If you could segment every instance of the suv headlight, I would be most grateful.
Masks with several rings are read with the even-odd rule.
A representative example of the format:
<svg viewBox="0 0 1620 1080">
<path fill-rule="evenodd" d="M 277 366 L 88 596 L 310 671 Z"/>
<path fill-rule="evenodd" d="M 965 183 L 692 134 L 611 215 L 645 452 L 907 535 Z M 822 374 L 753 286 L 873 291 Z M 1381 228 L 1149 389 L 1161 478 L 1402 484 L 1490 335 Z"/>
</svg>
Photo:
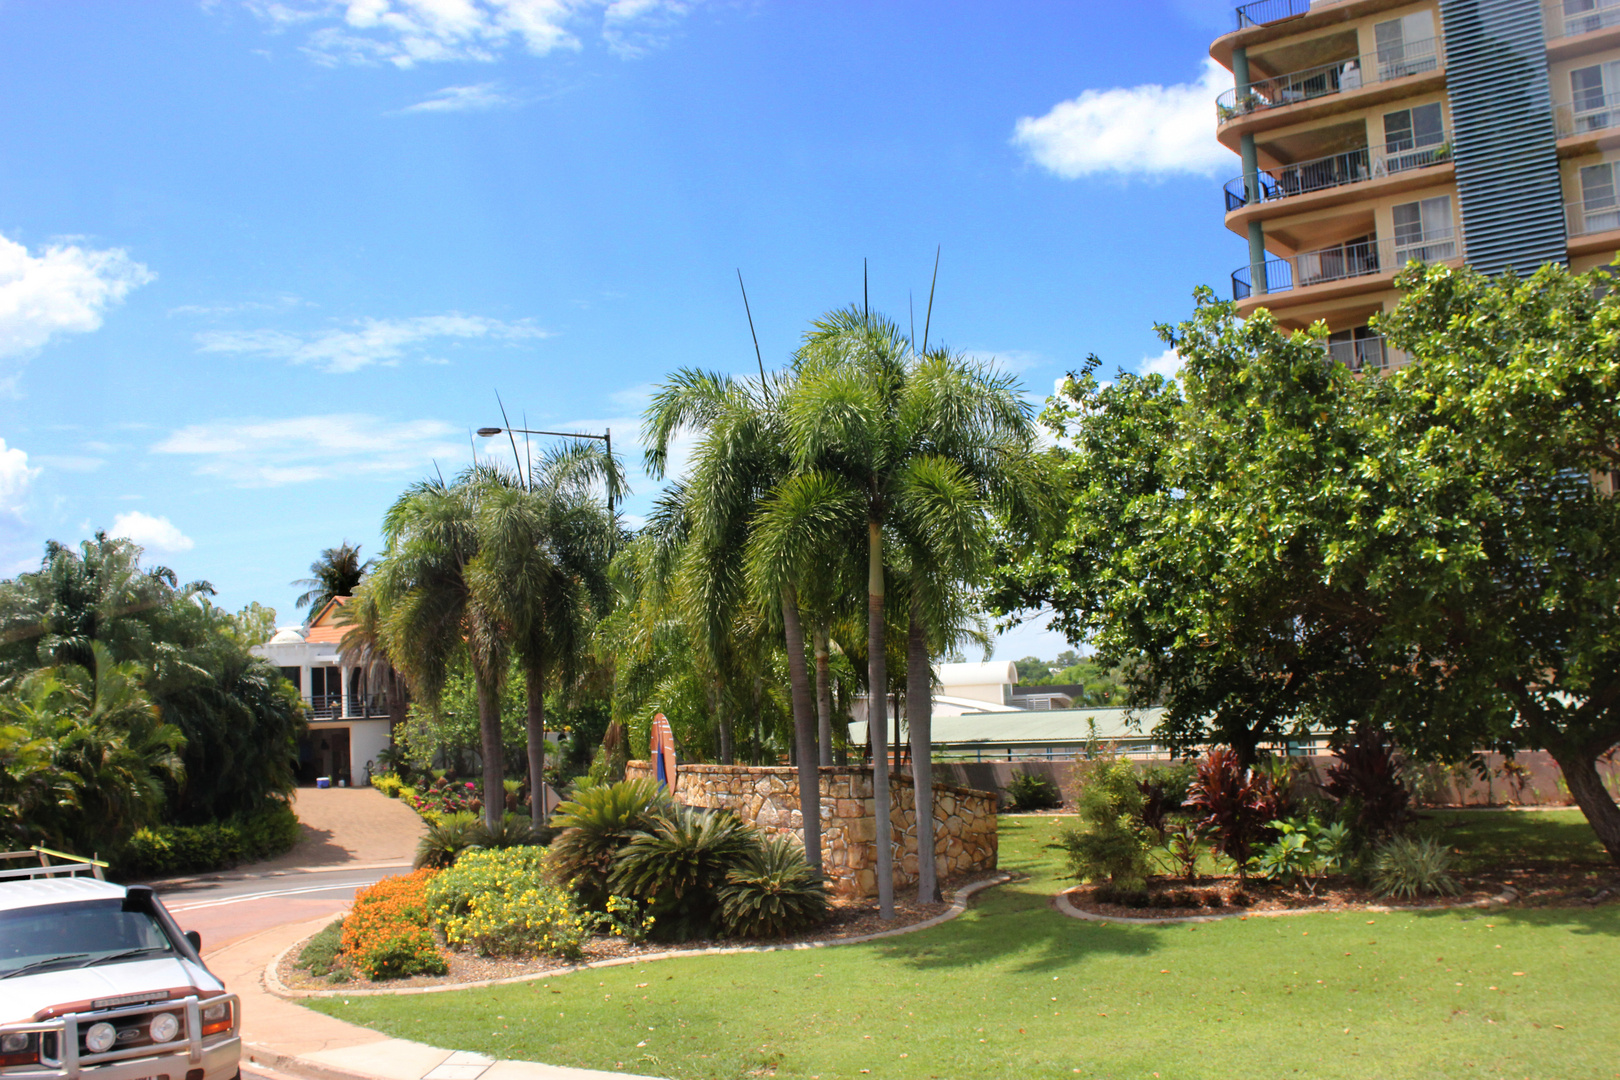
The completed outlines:
<svg viewBox="0 0 1620 1080">
<path fill-rule="evenodd" d="M 223 1000 L 212 1003 L 203 1003 L 200 1012 L 202 1022 L 201 1035 L 206 1036 L 229 1031 L 233 1024 L 232 1008 L 230 1002 Z"/>
<path fill-rule="evenodd" d="M 154 1016 L 149 1026 L 149 1032 L 152 1042 L 160 1044 L 173 1041 L 180 1029 L 180 1023 L 177 1017 L 171 1013 L 164 1012 Z"/>
<path fill-rule="evenodd" d="M 99 1022 L 89 1027 L 85 1037 L 85 1045 L 89 1052 L 97 1054 L 107 1052 L 117 1043 L 117 1030 L 111 1023 Z"/>
</svg>

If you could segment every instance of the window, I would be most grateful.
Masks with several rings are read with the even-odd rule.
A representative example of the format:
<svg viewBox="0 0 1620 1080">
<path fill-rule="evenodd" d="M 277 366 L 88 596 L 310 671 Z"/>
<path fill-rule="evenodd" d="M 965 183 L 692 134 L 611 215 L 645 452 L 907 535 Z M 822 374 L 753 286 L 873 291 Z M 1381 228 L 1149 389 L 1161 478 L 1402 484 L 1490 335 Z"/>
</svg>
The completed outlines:
<svg viewBox="0 0 1620 1080">
<path fill-rule="evenodd" d="M 1439 149 L 1446 143 L 1441 104 L 1436 102 L 1384 114 L 1385 151 L 1384 165 L 1388 172 L 1397 172 L 1434 164 L 1445 159 Z"/>
<path fill-rule="evenodd" d="M 1455 257 L 1456 247 L 1453 235 L 1450 196 L 1439 196 L 1411 203 L 1398 205 L 1393 208 L 1395 231 L 1395 258 L 1399 265 L 1413 259 L 1425 262 L 1449 259 Z"/>
<path fill-rule="evenodd" d="M 1575 127 L 1577 131 L 1592 131 L 1614 126 L 1617 118 L 1613 107 L 1620 103 L 1614 95 L 1615 89 L 1620 87 L 1620 60 L 1574 70 L 1570 74 Z"/>
<path fill-rule="evenodd" d="M 290 682 L 295 689 L 301 689 L 301 668 L 294 666 L 281 666 L 279 670 L 283 678 Z"/>
<path fill-rule="evenodd" d="M 1572 228 L 1578 235 L 1620 228 L 1620 202 L 1617 203 L 1613 162 L 1580 168 L 1579 172 L 1582 197 Z"/>
<path fill-rule="evenodd" d="M 1395 19 L 1375 24 L 1374 29 L 1378 58 L 1380 79 L 1387 80 L 1435 70 L 1438 65 L 1438 53 L 1435 40 L 1432 12 L 1424 10 Z"/>
</svg>

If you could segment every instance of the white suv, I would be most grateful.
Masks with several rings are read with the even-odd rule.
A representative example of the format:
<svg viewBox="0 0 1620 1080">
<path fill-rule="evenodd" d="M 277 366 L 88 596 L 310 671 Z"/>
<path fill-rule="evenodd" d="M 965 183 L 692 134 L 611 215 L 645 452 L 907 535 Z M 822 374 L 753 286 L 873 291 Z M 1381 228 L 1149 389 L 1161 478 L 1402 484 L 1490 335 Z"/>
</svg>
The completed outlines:
<svg viewBox="0 0 1620 1080">
<path fill-rule="evenodd" d="M 0 871 L 0 1080 L 229 1080 L 240 1075 L 239 1002 L 205 966 L 198 953 L 199 937 L 182 933 L 149 886 L 118 886 L 101 879 L 101 865 L 88 859 L 46 866 L 45 848 L 25 853 L 0 853 L 0 858 L 37 857 L 42 865 Z"/>
</svg>

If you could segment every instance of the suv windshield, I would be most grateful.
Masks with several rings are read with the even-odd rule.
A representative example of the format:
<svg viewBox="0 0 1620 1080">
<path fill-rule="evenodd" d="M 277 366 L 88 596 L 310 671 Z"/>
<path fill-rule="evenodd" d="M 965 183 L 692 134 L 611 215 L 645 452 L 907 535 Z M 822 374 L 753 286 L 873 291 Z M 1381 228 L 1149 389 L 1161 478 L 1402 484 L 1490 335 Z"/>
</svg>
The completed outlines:
<svg viewBox="0 0 1620 1080">
<path fill-rule="evenodd" d="M 174 945 L 161 925 L 150 914 L 124 911 L 120 900 L 109 900 L 63 904 L 0 912 L 0 979 L 33 971 L 90 965 L 176 954 Z"/>
</svg>

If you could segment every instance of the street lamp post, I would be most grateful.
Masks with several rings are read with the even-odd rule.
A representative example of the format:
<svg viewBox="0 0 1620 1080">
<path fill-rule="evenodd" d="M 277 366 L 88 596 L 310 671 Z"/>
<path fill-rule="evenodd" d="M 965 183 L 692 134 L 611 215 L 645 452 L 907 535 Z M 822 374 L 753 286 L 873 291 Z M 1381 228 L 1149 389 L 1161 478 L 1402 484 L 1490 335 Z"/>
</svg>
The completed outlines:
<svg viewBox="0 0 1620 1080">
<path fill-rule="evenodd" d="M 484 427 L 477 429 L 478 436 L 488 438 L 504 433 L 511 435 L 520 434 L 572 438 L 582 438 L 600 440 L 604 442 L 610 470 L 607 485 L 607 500 L 610 516 L 613 512 L 614 502 L 613 491 L 611 443 L 611 429 L 605 429 L 605 434 L 532 430 L 519 428 Z"/>
</svg>

